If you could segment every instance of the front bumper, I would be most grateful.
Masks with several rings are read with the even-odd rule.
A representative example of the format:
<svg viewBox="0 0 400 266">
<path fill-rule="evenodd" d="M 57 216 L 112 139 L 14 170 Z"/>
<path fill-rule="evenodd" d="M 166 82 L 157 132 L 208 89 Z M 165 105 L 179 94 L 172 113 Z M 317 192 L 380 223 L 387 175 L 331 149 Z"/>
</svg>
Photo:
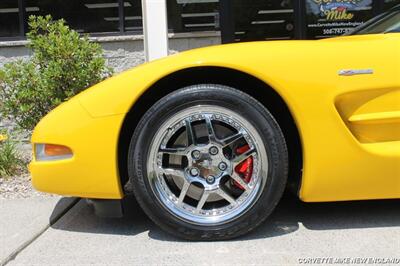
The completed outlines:
<svg viewBox="0 0 400 266">
<path fill-rule="evenodd" d="M 80 103 L 78 99 L 74 98 L 58 107 L 45 117 L 35 128 L 32 138 L 33 145 L 40 143 L 63 145 L 69 147 L 73 152 L 73 157 L 69 159 L 49 161 L 37 161 L 35 157 L 29 166 L 32 177 L 33 185 L 37 190 L 56 194 L 88 198 L 109 199 L 122 199 L 123 195 L 118 172 L 118 157 L 117 152 L 119 133 L 124 118 L 124 114 L 93 118 Z"/>
</svg>

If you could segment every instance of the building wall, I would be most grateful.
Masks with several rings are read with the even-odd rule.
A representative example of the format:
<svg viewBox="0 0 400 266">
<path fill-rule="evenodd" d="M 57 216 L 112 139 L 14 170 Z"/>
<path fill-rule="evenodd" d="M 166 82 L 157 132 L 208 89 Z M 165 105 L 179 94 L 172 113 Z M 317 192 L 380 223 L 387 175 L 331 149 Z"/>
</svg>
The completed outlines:
<svg viewBox="0 0 400 266">
<path fill-rule="evenodd" d="M 96 37 L 92 37 L 91 40 L 100 43 L 104 50 L 104 55 L 109 66 L 113 67 L 116 73 L 118 73 L 145 62 L 144 53 L 143 36 L 139 35 L 129 35 L 127 36 L 118 36 Z M 198 33 L 190 33 L 170 34 L 169 41 L 170 54 L 195 48 L 219 44 L 221 43 L 219 32 L 200 32 Z M 28 41 L 9 41 L 5 42 L 0 42 L 0 68 L 6 63 L 21 59 L 28 59 L 31 54 L 31 51 L 25 47 Z"/>
</svg>

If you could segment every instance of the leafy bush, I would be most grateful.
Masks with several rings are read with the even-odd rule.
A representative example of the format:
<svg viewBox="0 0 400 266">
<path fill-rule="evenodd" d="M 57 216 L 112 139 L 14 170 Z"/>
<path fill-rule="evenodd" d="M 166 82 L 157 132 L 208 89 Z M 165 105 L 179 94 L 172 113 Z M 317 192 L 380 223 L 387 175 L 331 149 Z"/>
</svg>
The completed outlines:
<svg viewBox="0 0 400 266">
<path fill-rule="evenodd" d="M 12 176 L 22 171 L 22 170 L 24 166 L 24 162 L 19 158 L 21 157 L 17 150 L 16 143 L 12 140 L 9 138 L 5 138 L 5 135 L 0 134 L 0 177 L 4 178 L 7 177 Z"/>
<path fill-rule="evenodd" d="M 27 35 L 29 42 L 28 46 L 34 54 L 28 61 L 19 61 L 7 64 L 0 72 L 0 114 L 13 119 L 19 127 L 23 129 L 32 130 L 41 118 L 58 105 L 90 86 L 99 82 L 112 74 L 112 69 L 105 66 L 105 60 L 102 55 L 102 49 L 100 45 L 89 41 L 87 36 L 81 38 L 79 34 L 68 27 L 63 20 L 52 21 L 51 16 L 42 17 L 29 16 L 30 31 Z"/>
</svg>

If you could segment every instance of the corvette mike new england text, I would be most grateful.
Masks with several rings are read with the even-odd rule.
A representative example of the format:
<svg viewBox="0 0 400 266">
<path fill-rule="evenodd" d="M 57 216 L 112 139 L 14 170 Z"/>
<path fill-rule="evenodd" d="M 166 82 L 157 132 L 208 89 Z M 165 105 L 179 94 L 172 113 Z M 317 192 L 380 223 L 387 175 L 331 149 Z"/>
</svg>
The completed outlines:
<svg viewBox="0 0 400 266">
<path fill-rule="evenodd" d="M 400 257 L 396 258 L 386 257 L 301 257 L 303 258 L 298 258 L 298 263 L 301 264 L 346 264 L 363 265 L 368 264 L 375 265 L 373 264 L 380 265 L 384 264 L 389 265 L 399 265 L 400 263 Z"/>
</svg>

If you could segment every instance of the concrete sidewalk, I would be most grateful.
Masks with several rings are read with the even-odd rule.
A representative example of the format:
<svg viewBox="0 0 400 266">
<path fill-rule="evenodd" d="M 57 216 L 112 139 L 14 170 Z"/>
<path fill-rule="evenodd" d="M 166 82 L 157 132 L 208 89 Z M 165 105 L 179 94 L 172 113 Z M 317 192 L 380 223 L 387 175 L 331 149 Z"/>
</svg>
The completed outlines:
<svg viewBox="0 0 400 266">
<path fill-rule="evenodd" d="M 103 219 L 95 216 L 91 207 L 82 199 L 72 209 L 11 261 L 8 265 L 86 265 L 90 264 L 99 265 L 257 265 L 300 264 L 301 260 L 323 257 L 330 257 L 335 259 L 362 258 L 390 259 L 396 257 L 400 263 L 400 200 L 306 204 L 291 196 L 281 202 L 271 217 L 260 228 L 248 235 L 232 241 L 214 242 L 187 242 L 172 237 L 164 233 L 149 220 L 135 203 L 128 207 L 127 216 L 121 219 Z"/>
<path fill-rule="evenodd" d="M 48 197 L 33 197 L 35 198 L 17 199 L 0 199 L 0 265 L 3 265 L 14 258 L 16 255 L 38 237 L 54 223 L 68 210 L 76 203 L 76 199 L 72 198 Z"/>
</svg>

